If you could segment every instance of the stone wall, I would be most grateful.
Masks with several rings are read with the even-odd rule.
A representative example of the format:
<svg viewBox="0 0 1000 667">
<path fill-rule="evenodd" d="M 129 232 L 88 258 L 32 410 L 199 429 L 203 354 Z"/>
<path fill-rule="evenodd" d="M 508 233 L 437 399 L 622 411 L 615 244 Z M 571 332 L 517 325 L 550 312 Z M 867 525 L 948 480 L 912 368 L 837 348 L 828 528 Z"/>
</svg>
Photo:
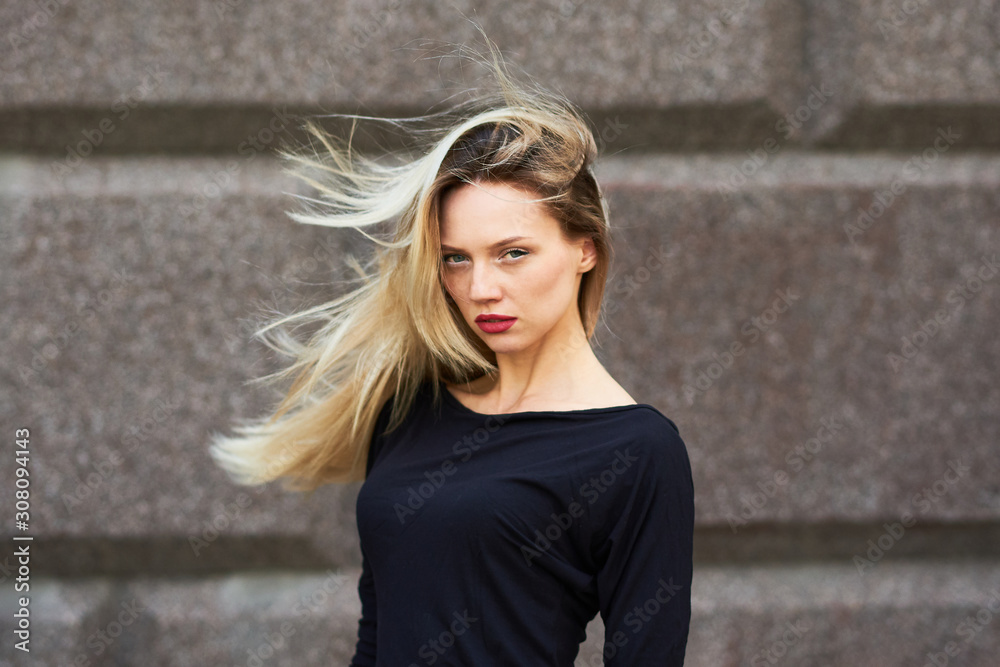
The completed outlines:
<svg viewBox="0 0 1000 667">
<path fill-rule="evenodd" d="M 697 496 L 696 566 L 688 665 L 995 665 L 1000 648 L 1000 308 L 1000 3 L 992 0 L 801 0 L 680 2 L 565 0 L 495 3 L 244 1 L 114 2 L 35 0 L 0 5 L 0 289 L 4 306 L 0 404 L 5 442 L 0 665 L 346 665 L 356 640 L 360 557 L 353 511 L 358 485 L 324 488 L 311 497 L 232 485 L 206 454 L 208 435 L 265 410 L 273 396 L 246 382 L 278 366 L 248 335 L 261 306 L 290 310 L 324 294 L 345 275 L 343 256 L 370 248 L 360 236 L 291 222 L 289 193 L 308 192 L 281 172 L 273 150 L 296 135 L 291 113 L 340 111 L 378 115 L 422 114 L 461 86 L 456 61 L 436 59 L 445 42 L 473 42 L 475 16 L 512 61 L 580 104 L 592 120 L 605 153 L 598 170 L 612 209 L 617 254 L 597 353 L 632 395 L 675 419 L 690 450 Z M 14 529 L 15 429 L 30 429 L 30 527 Z M 15 650 L 17 549 L 30 544 L 30 654 Z M 577 665 L 600 665 L 603 627 L 595 618 Z"/>
</svg>

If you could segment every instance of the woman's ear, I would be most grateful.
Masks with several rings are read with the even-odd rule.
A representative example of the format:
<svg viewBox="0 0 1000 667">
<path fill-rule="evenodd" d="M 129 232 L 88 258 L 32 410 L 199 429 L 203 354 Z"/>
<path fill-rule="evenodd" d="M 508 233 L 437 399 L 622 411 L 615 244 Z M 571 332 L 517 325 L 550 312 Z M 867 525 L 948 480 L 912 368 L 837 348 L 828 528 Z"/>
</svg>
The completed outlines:
<svg viewBox="0 0 1000 667">
<path fill-rule="evenodd" d="M 585 273 L 593 269 L 597 262 L 598 257 L 595 245 L 592 238 L 588 237 L 579 242 L 581 250 L 581 256 L 579 268 L 579 273 Z"/>
</svg>

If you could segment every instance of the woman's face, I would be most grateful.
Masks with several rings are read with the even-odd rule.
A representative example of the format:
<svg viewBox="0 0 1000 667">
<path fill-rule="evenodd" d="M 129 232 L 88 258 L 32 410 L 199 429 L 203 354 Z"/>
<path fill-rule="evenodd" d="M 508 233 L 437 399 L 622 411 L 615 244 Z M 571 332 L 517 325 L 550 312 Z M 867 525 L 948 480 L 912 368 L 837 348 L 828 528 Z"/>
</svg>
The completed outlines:
<svg viewBox="0 0 1000 667">
<path fill-rule="evenodd" d="M 460 310 L 467 323 L 497 355 L 540 349 L 543 345 L 567 339 L 582 326 L 577 305 L 577 297 L 582 276 L 596 264 L 596 252 L 590 238 L 571 243 L 563 237 L 559 224 L 540 203 L 529 201 L 538 197 L 532 191 L 512 184 L 494 183 L 462 184 L 449 190 L 442 198 L 440 228 L 443 285 Z M 492 325 L 475 321 L 486 314 L 515 319 L 511 322 Z"/>
</svg>

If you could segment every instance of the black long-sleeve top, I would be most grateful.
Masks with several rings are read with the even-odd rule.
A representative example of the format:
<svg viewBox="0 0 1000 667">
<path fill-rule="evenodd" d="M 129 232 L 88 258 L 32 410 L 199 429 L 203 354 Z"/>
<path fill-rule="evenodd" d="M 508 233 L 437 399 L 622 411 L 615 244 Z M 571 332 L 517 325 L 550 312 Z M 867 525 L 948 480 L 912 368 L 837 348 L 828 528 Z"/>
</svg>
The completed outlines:
<svg viewBox="0 0 1000 667">
<path fill-rule="evenodd" d="M 400 429 L 384 434 L 392 399 L 386 402 L 377 421 L 367 461 L 367 475 L 357 498 L 357 519 L 362 555 L 362 572 L 358 588 L 362 606 L 356 651 L 350 667 L 418 667 L 423 665 L 549 667 L 572 667 L 589 622 L 599 611 L 605 624 L 604 665 L 620 667 L 682 666 L 689 628 L 694 509 L 692 476 L 686 448 L 673 421 L 648 404 L 563 411 L 536 411 L 494 415 L 478 414 L 464 405 L 440 382 L 441 404 L 431 405 L 431 383 L 426 381 Z"/>
</svg>

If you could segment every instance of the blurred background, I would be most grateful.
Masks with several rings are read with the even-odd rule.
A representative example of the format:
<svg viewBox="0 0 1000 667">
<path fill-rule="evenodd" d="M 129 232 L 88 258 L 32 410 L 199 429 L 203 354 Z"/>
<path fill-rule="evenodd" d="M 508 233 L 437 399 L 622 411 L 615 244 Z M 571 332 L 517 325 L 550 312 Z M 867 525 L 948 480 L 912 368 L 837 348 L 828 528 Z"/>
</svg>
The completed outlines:
<svg viewBox="0 0 1000 667">
<path fill-rule="evenodd" d="M 353 510 L 359 484 L 324 487 L 313 496 L 233 485 L 207 456 L 208 435 L 267 410 L 275 395 L 248 382 L 281 364 L 250 336 L 265 311 L 286 312 L 336 296 L 346 255 L 372 249 L 360 233 L 294 224 L 285 214 L 308 189 L 282 173 L 273 151 L 300 135 L 293 114 L 345 112 L 377 116 L 424 114 L 483 74 L 441 53 L 445 42 L 476 44 L 475 18 L 512 63 L 582 106 L 601 141 L 599 177 L 610 202 L 617 254 L 595 350 L 635 399 L 652 404 L 677 423 L 691 455 L 697 499 L 696 564 L 688 665 L 996 665 L 1000 647 L 1000 81 L 1000 4 L 994 0 L 786 0 L 465 2 L 252 0 L 178 1 L 5 0 L 0 6 L 0 287 L 3 301 L 0 415 L 3 426 L 0 663 L 14 665 L 344 665 L 351 657 L 357 633 L 360 556 Z M 30 654 L 15 649 L 18 602 L 15 536 L 30 536 Z M 15 524 L 16 428 L 30 429 L 30 524 L 21 530 Z M 604 629 L 598 616 L 590 625 L 577 665 L 600 665 Z"/>
</svg>

